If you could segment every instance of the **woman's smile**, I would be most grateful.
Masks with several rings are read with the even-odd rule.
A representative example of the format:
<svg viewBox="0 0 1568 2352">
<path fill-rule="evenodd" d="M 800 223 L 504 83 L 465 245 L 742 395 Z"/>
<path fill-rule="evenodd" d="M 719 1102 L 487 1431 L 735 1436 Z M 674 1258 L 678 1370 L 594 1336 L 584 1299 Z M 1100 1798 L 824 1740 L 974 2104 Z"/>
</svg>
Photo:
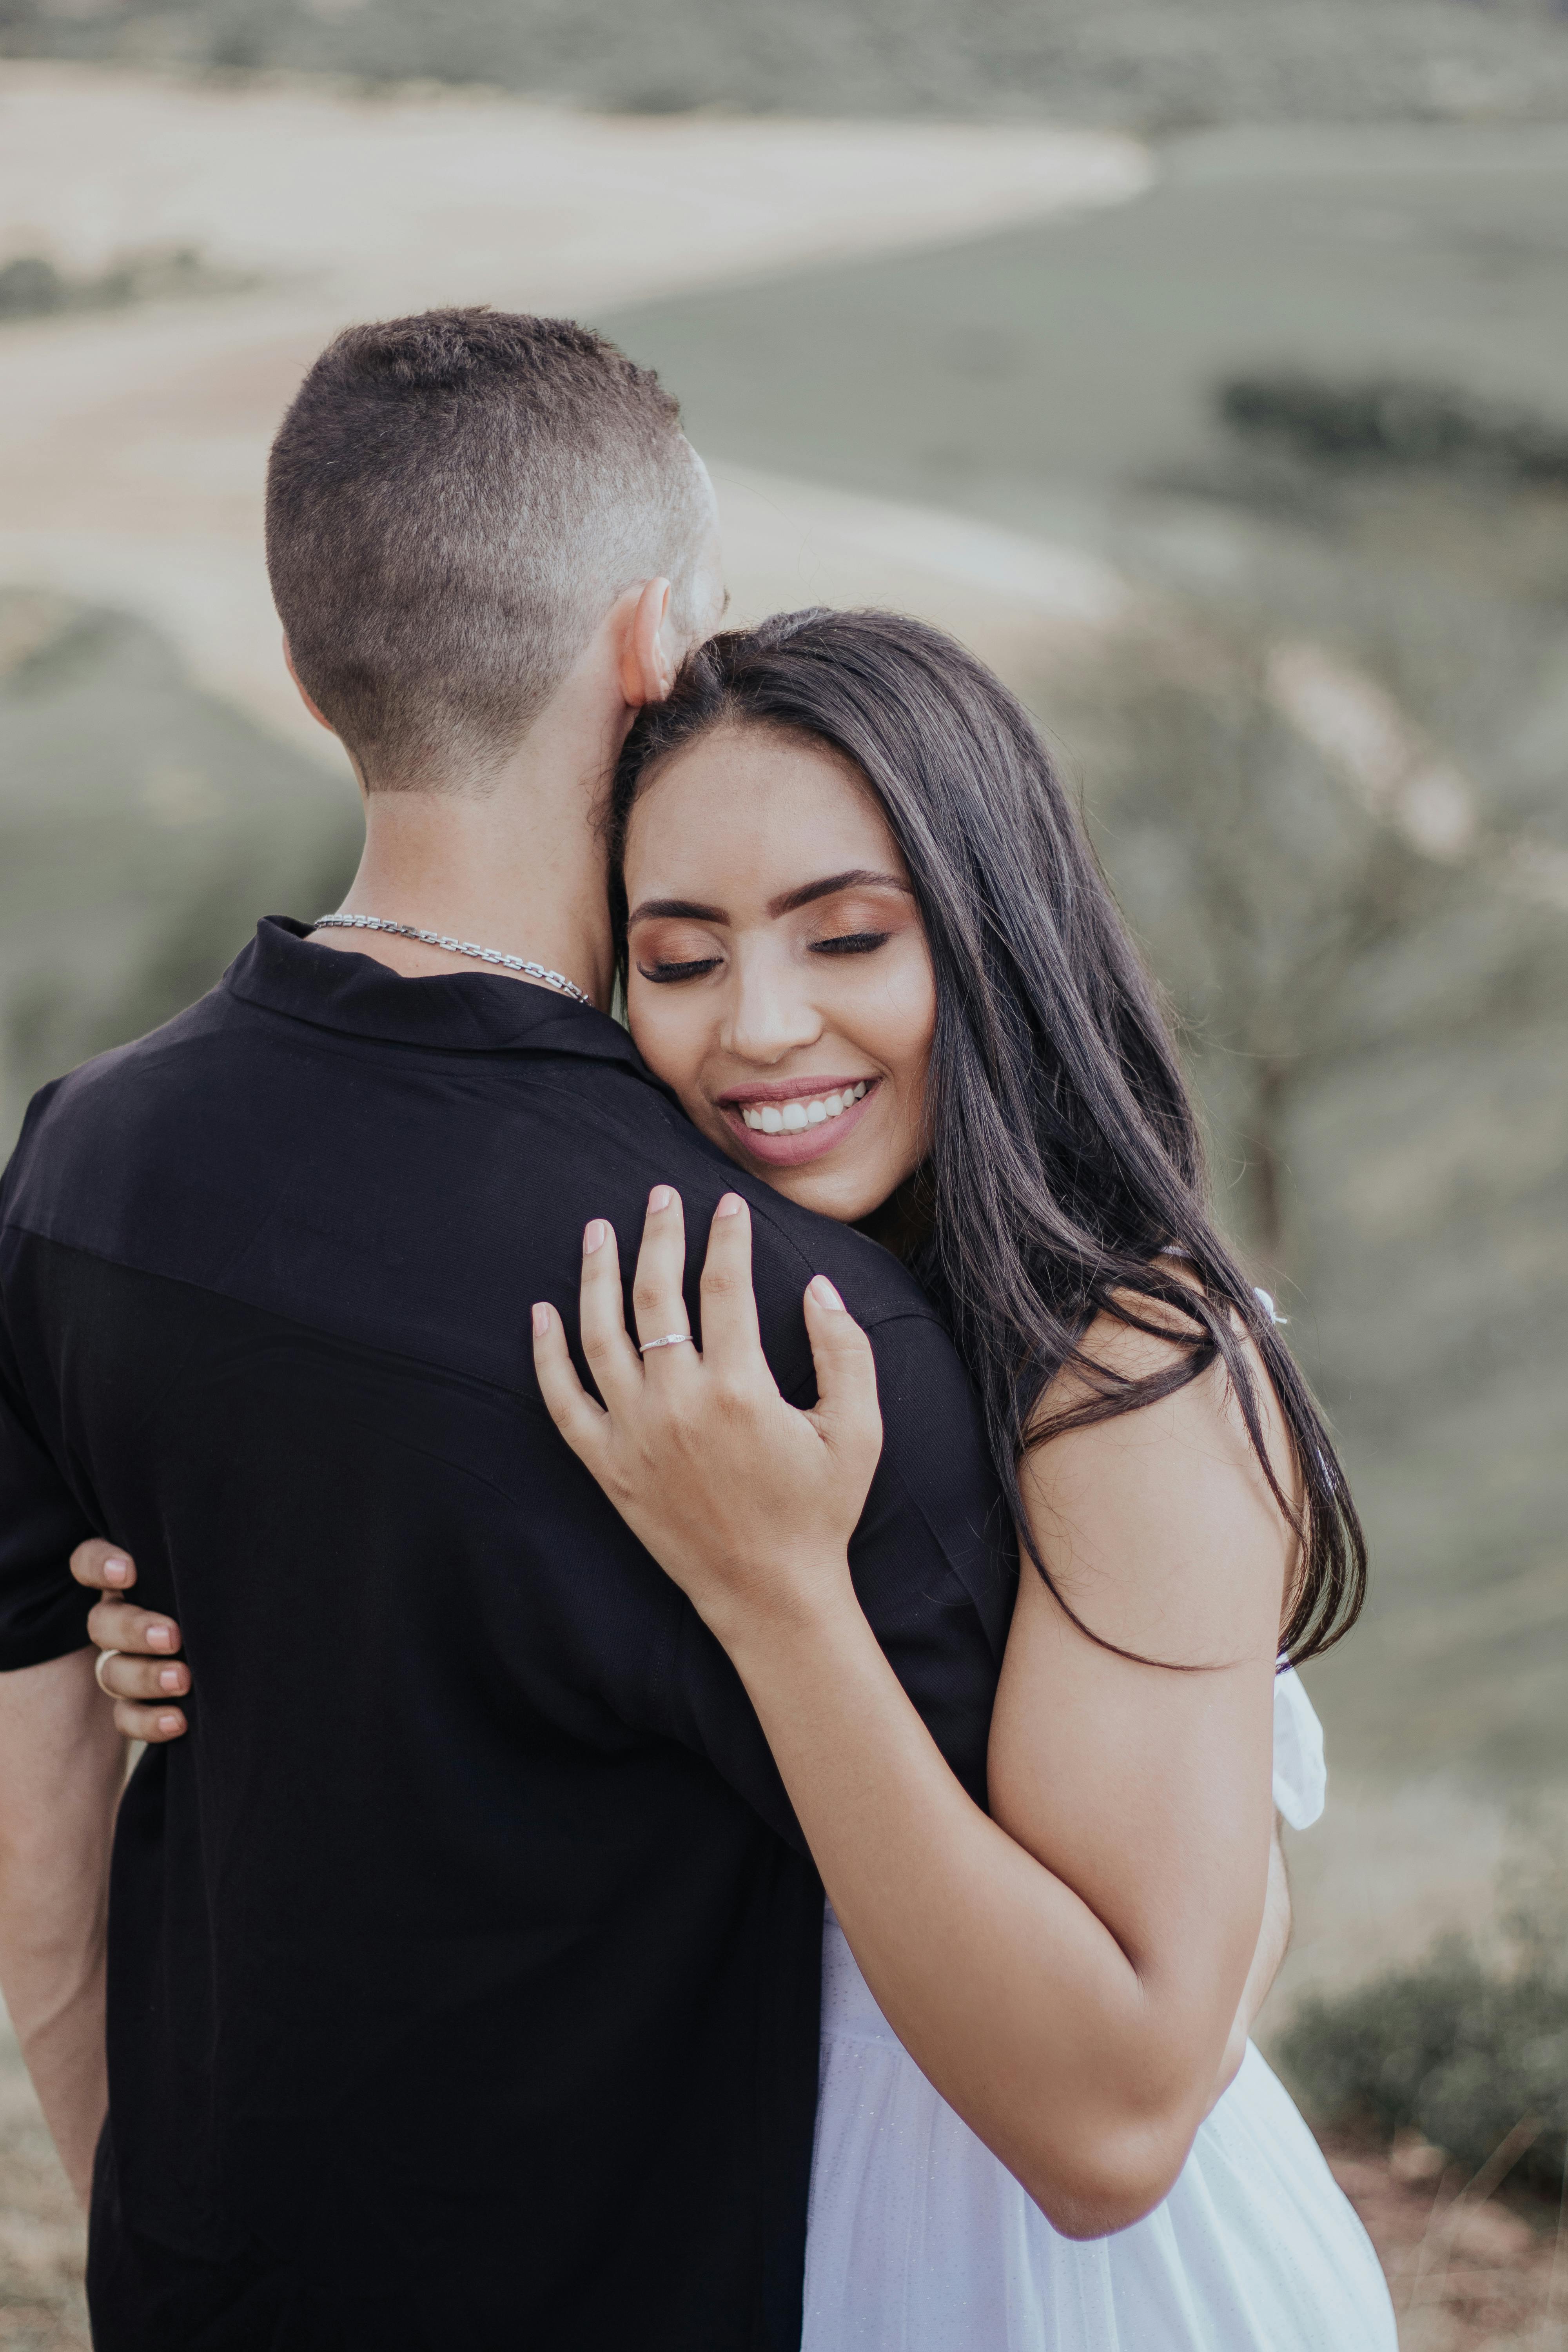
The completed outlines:
<svg viewBox="0 0 1568 2352">
<path fill-rule="evenodd" d="M 819 1158 L 854 1135 L 872 1105 L 879 1080 L 873 1075 L 856 1078 L 803 1076 L 797 1079 L 765 1082 L 730 1090 L 718 1106 L 744 1153 L 768 1168 L 798 1166 Z"/>
</svg>

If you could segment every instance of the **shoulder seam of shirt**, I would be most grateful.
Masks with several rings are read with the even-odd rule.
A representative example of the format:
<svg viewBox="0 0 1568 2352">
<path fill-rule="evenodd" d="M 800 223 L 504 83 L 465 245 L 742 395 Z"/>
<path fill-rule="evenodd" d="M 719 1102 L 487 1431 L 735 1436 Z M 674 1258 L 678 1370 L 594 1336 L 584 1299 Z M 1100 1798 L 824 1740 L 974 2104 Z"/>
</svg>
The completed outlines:
<svg viewBox="0 0 1568 2352">
<path fill-rule="evenodd" d="M 688 1120 L 672 1095 L 654 1076 L 637 1066 L 584 1055 L 580 1057 L 583 1066 L 626 1077 L 647 1089 L 674 1117 L 690 1129 L 693 1139 L 705 1145 L 709 1140 Z M 899 1300 L 883 1310 L 872 1310 L 865 1318 L 858 1318 L 863 1328 L 873 1329 L 898 1319 L 914 1319 L 931 1322 L 947 1337 L 944 1324 L 922 1292 L 914 1299 Z M 748 1201 L 754 1219 L 764 1224 L 776 1245 L 788 1254 L 802 1271 L 801 1288 L 816 1269 L 810 1255 L 798 1240 L 769 1213 L 765 1202 Z M 257 1005 L 230 991 L 226 992 L 247 1010 L 310 1031 L 314 1038 L 334 1041 L 342 1036 L 344 1045 L 329 1045 L 326 1049 L 350 1051 L 355 1040 L 300 1015 L 297 1015 L 266 1004 Z M 500 1060 L 510 1055 L 521 1061 L 531 1051 L 525 1046 L 503 1049 L 458 1048 L 375 1039 L 369 1042 L 377 1045 L 393 1044 L 396 1052 L 440 1055 L 462 1052 L 470 1057 Z M 83 1244 L 58 1241 L 55 1235 L 46 1234 L 13 1217 L 6 1220 L 7 1225 L 32 1234 L 37 1240 L 55 1242 L 58 1246 L 81 1249 L 85 1255 L 100 1257 L 106 1263 L 122 1263 L 132 1271 L 151 1271 L 146 1268 L 138 1268 L 130 1261 L 115 1260 Z M 527 1082 L 535 1089 L 560 1094 L 563 1091 L 543 1069 L 527 1072 Z M 574 1097 L 570 1097 L 574 1119 L 594 1116 L 595 1107 Z M 562 1053 L 535 1049 L 540 1062 L 563 1058 Z M 137 1045 L 151 1044 L 162 1033 L 154 1031 L 145 1039 L 132 1041 Z M 14 1178 L 16 1172 L 16 1156 L 5 1173 Z M 210 1284 L 200 1285 L 220 1296 L 231 1296 Z M 300 1321 L 298 1318 L 284 1317 L 285 1320 Z M 168 1276 L 173 1280 L 187 1279 L 180 1276 Z M 756 1180 L 763 1192 L 768 1189 Z M 131 1051 L 129 1047 L 115 1050 Z"/>
</svg>

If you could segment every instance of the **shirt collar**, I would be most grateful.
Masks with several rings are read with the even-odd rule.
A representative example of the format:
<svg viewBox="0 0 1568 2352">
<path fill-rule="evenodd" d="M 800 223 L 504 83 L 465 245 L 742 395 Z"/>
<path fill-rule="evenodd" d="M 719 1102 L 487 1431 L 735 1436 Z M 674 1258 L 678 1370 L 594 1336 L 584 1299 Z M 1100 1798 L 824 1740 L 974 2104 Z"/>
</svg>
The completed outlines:
<svg viewBox="0 0 1568 2352">
<path fill-rule="evenodd" d="M 222 986 L 242 1001 L 324 1029 L 402 1045 L 467 1053 L 542 1052 L 621 1063 L 656 1085 L 626 1030 L 610 1016 L 537 985 L 476 971 L 410 980 L 369 956 L 324 947 L 310 939 L 309 926 L 287 917 L 267 917 L 260 923 L 254 939 L 225 973 Z"/>
</svg>

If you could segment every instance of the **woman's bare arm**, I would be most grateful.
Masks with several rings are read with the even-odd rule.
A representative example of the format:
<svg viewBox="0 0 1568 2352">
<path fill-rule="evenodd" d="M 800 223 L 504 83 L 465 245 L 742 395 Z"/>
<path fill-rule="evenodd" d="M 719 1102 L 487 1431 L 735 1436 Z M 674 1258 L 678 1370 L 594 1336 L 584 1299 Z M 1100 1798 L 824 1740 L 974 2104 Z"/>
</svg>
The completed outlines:
<svg viewBox="0 0 1568 2352">
<path fill-rule="evenodd" d="M 805 1416 L 780 1401 L 757 1344 L 746 1213 L 739 1202 L 716 1217 L 703 1283 L 704 1356 L 682 1346 L 640 1360 L 625 1332 L 614 1239 L 600 1228 L 584 1263 L 583 1339 L 607 1412 L 582 1391 L 552 1311 L 536 1316 L 536 1359 L 545 1399 L 569 1441 L 725 1644 L 745 1682 L 847 1936 L 888 2019 L 929 2077 L 1066 2231 L 1090 2236 L 1127 2225 L 1167 2192 L 1210 2099 L 1258 1939 L 1268 1855 L 1271 1680 L 1289 1538 L 1237 1452 L 1222 1388 L 1208 1381 L 1149 1412 L 1053 1443 L 1029 1475 L 1031 1525 L 1074 1605 L 1124 1646 L 1219 1667 L 1190 1675 L 1107 1658 L 1026 1570 L 993 1732 L 994 1820 L 964 1795 L 893 1675 L 854 1598 L 845 1553 L 881 1442 L 869 1344 L 818 1283 L 805 1303 L 822 1401 Z M 648 1338 L 684 1328 L 679 1202 L 650 1211 L 635 1294 L 639 1330 Z"/>
<path fill-rule="evenodd" d="M 989 1785 L 994 1819 L 1081 1898 L 1120 1951 L 1136 1999 L 1163 2021 L 1145 2079 L 1149 2097 L 1183 2147 L 1208 2105 L 1259 1944 L 1272 1838 L 1271 1753 L 1275 1651 L 1294 1538 L 1268 1489 L 1218 1365 L 1171 1398 L 1058 1438 L 1031 1456 L 1023 1476 L 1033 1537 L 1061 1598 L 1026 1565 L 993 1722 Z M 1085 1339 L 1089 1354 L 1131 1377 L 1163 1370 L 1171 1346 L 1106 1318 Z M 1138 2063 L 1141 2037 L 1133 2031 L 1097 2053 L 1112 2109 L 1137 2096 L 1118 2062 Z M 1289 1464 L 1259 1365 L 1254 1363 L 1279 1476 L 1289 1488 Z M 1149 1665 L 1118 1654 L 1104 1643 L 1163 1663 Z"/>
</svg>

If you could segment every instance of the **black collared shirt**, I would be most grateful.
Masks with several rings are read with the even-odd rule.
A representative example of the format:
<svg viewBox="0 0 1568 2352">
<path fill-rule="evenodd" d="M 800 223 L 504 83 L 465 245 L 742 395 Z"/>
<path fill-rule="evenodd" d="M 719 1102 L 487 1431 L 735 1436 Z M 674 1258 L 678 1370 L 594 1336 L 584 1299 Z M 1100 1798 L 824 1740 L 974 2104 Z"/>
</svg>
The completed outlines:
<svg viewBox="0 0 1568 2352">
<path fill-rule="evenodd" d="M 972 1391 L 917 1285 L 887 1253 L 749 1181 L 692 1129 L 612 1021 L 536 988 L 477 973 L 410 982 L 269 920 L 215 992 L 159 1033 L 87 1066 L 37 1097 L 0 1197 L 0 1670 L 79 1648 L 86 1604 L 65 1563 L 81 1534 L 108 1531 L 138 1559 L 138 1600 L 179 1616 L 195 1685 L 190 1737 L 142 1758 L 121 1811 L 110 1903 L 110 2123 L 93 2222 L 99 2345 L 310 2352 L 792 2352 L 797 2343 L 816 2054 L 821 1891 L 743 1688 L 690 1607 L 633 1539 L 547 1421 L 531 1373 L 530 1303 L 552 1298 L 573 1328 L 584 1219 L 609 1215 L 630 1258 L 651 1183 L 673 1181 L 699 1236 L 726 1185 L 751 1200 L 763 1343 L 786 1395 L 812 1392 L 800 1294 L 820 1268 L 873 1334 L 888 1438 L 852 1557 L 858 1589 L 885 1649 L 962 1781 L 983 1801 L 985 1738 L 1016 1576 Z"/>
</svg>

